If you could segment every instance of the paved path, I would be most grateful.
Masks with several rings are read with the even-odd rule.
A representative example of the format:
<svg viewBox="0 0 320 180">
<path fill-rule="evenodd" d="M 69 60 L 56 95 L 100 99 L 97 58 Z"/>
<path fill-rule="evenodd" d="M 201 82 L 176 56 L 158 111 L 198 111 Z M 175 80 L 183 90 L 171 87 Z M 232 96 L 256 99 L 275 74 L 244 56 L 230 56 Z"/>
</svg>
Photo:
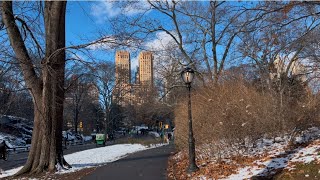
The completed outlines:
<svg viewBox="0 0 320 180">
<path fill-rule="evenodd" d="M 174 153 L 174 149 L 173 145 L 169 145 L 147 150 L 135 153 L 117 161 L 98 168 L 90 174 L 82 178 L 84 180 L 106 180 L 104 179 L 113 180 L 163 180 L 167 179 L 166 171 L 167 167 L 168 158 L 173 151 Z"/>
</svg>

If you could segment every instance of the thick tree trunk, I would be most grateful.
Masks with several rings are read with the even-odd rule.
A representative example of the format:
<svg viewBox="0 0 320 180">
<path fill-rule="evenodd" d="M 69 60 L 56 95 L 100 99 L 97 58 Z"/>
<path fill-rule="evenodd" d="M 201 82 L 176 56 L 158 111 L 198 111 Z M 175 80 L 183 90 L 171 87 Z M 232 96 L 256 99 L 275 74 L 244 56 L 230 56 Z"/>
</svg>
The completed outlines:
<svg viewBox="0 0 320 180">
<path fill-rule="evenodd" d="M 31 146 L 27 162 L 23 168 L 16 175 L 27 173 L 40 173 L 46 171 L 54 171 L 57 162 L 63 163 L 62 140 L 63 110 L 64 92 L 65 50 L 65 18 L 66 2 L 45 2 L 45 13 L 46 51 L 45 57 L 42 63 L 42 77 L 38 77 L 35 72 L 33 64 L 27 51 L 24 42 L 21 37 L 19 30 L 15 22 L 12 6 L 12 2 L 7 1 L 2 3 L 2 14 L 4 23 L 6 26 L 11 45 L 20 64 L 26 84 L 33 98 L 34 106 L 34 127 Z"/>
</svg>

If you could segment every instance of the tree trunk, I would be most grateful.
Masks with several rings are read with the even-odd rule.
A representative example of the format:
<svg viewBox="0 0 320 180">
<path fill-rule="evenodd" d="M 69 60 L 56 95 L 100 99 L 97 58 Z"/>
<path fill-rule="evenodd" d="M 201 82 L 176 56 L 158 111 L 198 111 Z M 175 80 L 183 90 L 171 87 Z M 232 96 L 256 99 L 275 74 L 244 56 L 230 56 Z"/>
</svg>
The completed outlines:
<svg viewBox="0 0 320 180">
<path fill-rule="evenodd" d="M 27 86 L 33 98 L 34 108 L 34 127 L 30 152 L 26 164 L 17 174 L 18 175 L 25 173 L 39 173 L 47 171 L 55 171 L 55 166 L 58 162 L 63 163 L 62 140 L 63 110 L 64 92 L 65 54 L 65 20 L 66 2 L 45 2 L 45 10 L 44 14 L 46 42 L 46 52 L 45 57 L 42 61 L 42 72 L 40 77 L 35 73 L 34 66 L 15 21 L 12 4 L 9 0 L 2 3 L 2 15 L 4 23 L 7 28 L 7 32 L 12 46 L 20 65 Z"/>
<path fill-rule="evenodd" d="M 78 102 L 77 97 L 76 100 L 74 112 L 74 122 L 75 134 L 78 134 L 78 128 L 77 130 L 78 124 L 78 117 L 79 113 Z"/>
</svg>

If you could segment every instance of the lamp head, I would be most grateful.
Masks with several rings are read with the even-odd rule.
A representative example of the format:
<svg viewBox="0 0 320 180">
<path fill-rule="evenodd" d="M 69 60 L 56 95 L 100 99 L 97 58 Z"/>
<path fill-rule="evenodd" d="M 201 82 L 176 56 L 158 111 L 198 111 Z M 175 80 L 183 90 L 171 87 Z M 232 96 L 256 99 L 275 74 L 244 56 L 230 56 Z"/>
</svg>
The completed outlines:
<svg viewBox="0 0 320 180">
<path fill-rule="evenodd" d="M 194 70 L 192 68 L 188 67 L 184 69 L 181 73 L 182 80 L 187 84 L 191 84 L 193 80 L 194 76 Z"/>
</svg>

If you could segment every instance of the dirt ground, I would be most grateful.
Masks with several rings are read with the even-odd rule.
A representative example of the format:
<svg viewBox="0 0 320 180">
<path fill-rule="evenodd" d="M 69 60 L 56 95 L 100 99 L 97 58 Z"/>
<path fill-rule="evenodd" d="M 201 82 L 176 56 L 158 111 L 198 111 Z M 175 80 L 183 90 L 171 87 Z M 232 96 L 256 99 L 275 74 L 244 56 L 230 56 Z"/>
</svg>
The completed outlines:
<svg viewBox="0 0 320 180">
<path fill-rule="evenodd" d="M 49 173 L 36 176 L 31 176 L 26 175 L 17 177 L 10 177 L 4 178 L 2 179 L 9 180 L 13 180 L 17 179 L 22 180 L 26 180 L 34 178 L 44 180 L 52 180 L 56 179 L 63 180 L 71 180 L 69 179 L 76 180 L 80 179 L 84 176 L 85 176 L 90 173 L 96 169 L 96 167 L 92 168 L 86 168 L 72 173 L 58 174 L 49 174 Z"/>
</svg>

